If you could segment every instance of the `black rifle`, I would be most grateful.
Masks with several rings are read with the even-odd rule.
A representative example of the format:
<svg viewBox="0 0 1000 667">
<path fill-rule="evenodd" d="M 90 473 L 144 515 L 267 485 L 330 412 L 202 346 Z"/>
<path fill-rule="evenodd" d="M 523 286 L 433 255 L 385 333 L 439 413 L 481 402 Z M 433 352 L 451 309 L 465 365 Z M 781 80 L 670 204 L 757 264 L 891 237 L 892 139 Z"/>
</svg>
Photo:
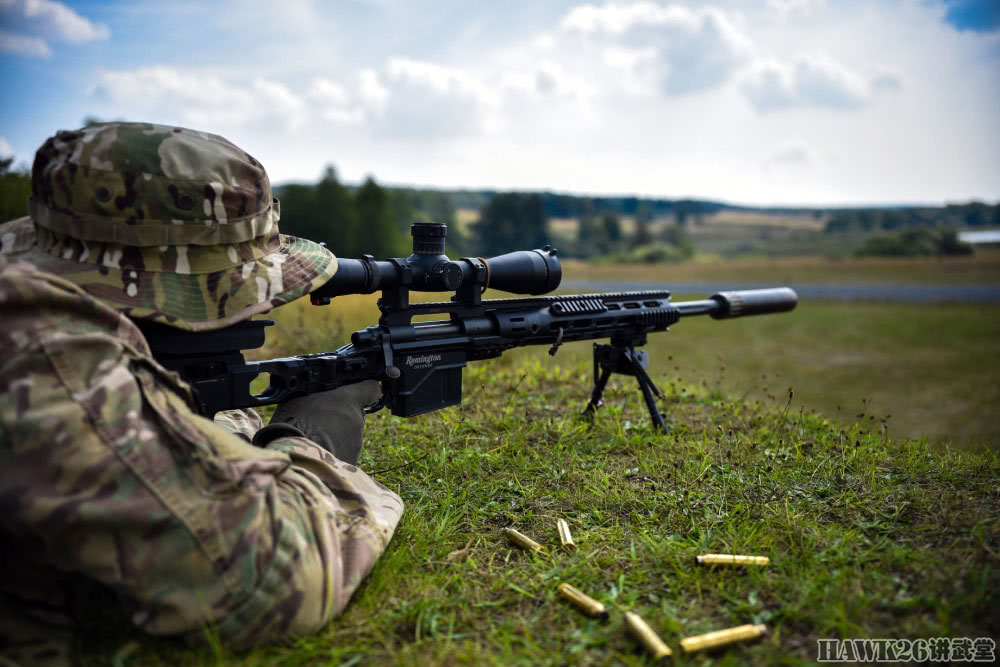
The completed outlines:
<svg viewBox="0 0 1000 667">
<path fill-rule="evenodd" d="M 353 333 L 351 343 L 333 351 L 247 363 L 241 351 L 262 347 L 269 320 L 248 321 L 216 331 L 188 332 L 157 324 L 140 324 L 158 362 L 180 374 L 196 391 L 202 414 L 210 416 L 219 411 L 279 403 L 294 397 L 324 391 L 368 379 L 382 380 L 384 397 L 372 411 L 388 406 L 394 415 L 408 417 L 459 404 L 462 398 L 462 369 L 468 362 L 498 357 L 507 349 L 530 345 L 549 345 L 552 356 L 563 343 L 610 338 L 609 344 L 594 343 L 594 387 L 585 412 L 592 413 L 601 405 L 603 391 L 612 373 L 636 377 L 654 424 L 665 429 L 665 422 L 655 400 L 662 394 L 648 375 L 648 354 L 640 349 L 649 333 L 665 331 L 683 316 L 708 314 L 717 319 L 792 310 L 798 298 L 790 287 L 717 293 L 707 300 L 671 303 L 669 290 L 572 295 L 539 296 L 558 287 L 562 271 L 554 249 L 519 251 L 497 257 L 451 260 L 444 254 L 446 226 L 432 223 L 413 224 L 414 254 L 407 258 L 379 261 L 368 255 L 360 259 L 339 259 L 338 271 L 330 281 L 310 294 L 314 304 L 324 305 L 337 295 L 381 291 L 379 324 Z M 409 303 L 409 291 L 455 291 L 450 302 Z M 524 298 L 481 300 L 486 287 L 535 296 Z M 270 385 L 258 395 L 250 392 L 250 383 L 261 373 L 269 373 Z M 447 314 L 448 320 L 412 323 L 414 315 Z"/>
</svg>

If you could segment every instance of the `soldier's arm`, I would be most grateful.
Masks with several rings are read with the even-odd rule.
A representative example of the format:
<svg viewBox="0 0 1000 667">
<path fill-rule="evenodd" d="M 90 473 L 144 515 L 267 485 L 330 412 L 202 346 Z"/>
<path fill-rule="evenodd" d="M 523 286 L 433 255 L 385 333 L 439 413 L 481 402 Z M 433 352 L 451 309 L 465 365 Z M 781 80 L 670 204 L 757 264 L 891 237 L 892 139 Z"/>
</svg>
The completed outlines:
<svg viewBox="0 0 1000 667">
<path fill-rule="evenodd" d="M 341 610 L 387 545 L 403 511 L 400 498 L 355 467 L 344 464 L 304 438 L 280 438 L 262 450 L 195 413 L 172 379 L 146 356 L 128 321 L 91 300 L 81 309 L 78 295 L 9 280 L 0 273 L 0 305 L 6 321 L 0 336 L 8 354 L 0 364 L 0 419 L 5 438 L 0 450 L 4 481 L 0 485 L 0 523 L 27 548 L 36 550 L 38 559 L 60 569 L 82 572 L 118 590 L 134 606 L 134 622 L 150 633 L 203 635 L 203 626 L 210 623 L 231 646 L 244 646 L 279 637 L 313 632 Z"/>
<path fill-rule="evenodd" d="M 217 425 L 241 437 L 247 442 L 252 442 L 254 435 L 263 425 L 263 421 L 259 414 L 253 408 L 244 408 L 217 412 L 212 419 Z"/>
</svg>

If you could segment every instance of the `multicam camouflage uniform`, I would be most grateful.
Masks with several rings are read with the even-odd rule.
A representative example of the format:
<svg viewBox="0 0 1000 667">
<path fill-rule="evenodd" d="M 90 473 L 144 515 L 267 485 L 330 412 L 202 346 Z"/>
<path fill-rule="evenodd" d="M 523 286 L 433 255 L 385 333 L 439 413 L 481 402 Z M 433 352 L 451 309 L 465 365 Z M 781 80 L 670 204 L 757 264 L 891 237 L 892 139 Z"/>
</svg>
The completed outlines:
<svg viewBox="0 0 1000 667">
<path fill-rule="evenodd" d="M 398 495 L 303 437 L 282 437 L 259 449 L 247 443 L 261 423 L 253 411 L 225 413 L 215 423 L 197 415 L 189 388 L 157 363 L 132 318 L 150 318 L 193 331 L 222 327 L 296 298 L 333 275 L 337 260 L 319 245 L 277 234 L 278 211 L 265 172 L 255 160 L 219 136 L 154 125 L 113 123 L 55 136 L 39 150 L 34 166 L 31 211 L 38 242 L 29 248 L 24 219 L 0 226 L 0 321 L 0 540 L 0 657 L 29 664 L 66 658 L 71 627 L 64 622 L 61 581 L 81 577 L 110 587 L 124 600 L 136 625 L 149 633 L 201 637 L 209 624 L 228 645 L 236 648 L 317 630 L 340 611 L 386 547 L 403 511 Z"/>
</svg>

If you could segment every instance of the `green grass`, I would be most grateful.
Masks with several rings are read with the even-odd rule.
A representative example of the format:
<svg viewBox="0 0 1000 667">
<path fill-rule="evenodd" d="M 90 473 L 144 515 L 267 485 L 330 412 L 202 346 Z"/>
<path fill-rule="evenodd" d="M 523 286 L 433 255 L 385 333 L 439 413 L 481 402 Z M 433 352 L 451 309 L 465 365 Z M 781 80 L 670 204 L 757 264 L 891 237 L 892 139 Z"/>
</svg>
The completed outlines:
<svg viewBox="0 0 1000 667">
<path fill-rule="evenodd" d="M 798 404 L 847 425 L 859 418 L 885 420 L 891 435 L 907 438 L 927 437 L 933 441 L 971 449 L 1000 447 L 1000 324 L 1000 307 L 993 305 L 932 305 L 822 302 L 805 302 L 787 314 L 718 321 L 704 316 L 684 319 L 665 334 L 650 336 L 647 347 L 653 372 L 660 377 L 695 382 L 736 397 L 761 400 L 773 406 L 781 405 L 786 388 L 793 388 Z M 588 358 L 589 346 L 582 344 L 564 347 L 565 363 Z M 528 353 L 539 358 L 547 356 L 539 349 Z"/>
<path fill-rule="evenodd" d="M 994 455 L 930 449 L 924 441 L 894 441 L 877 420 L 842 426 L 803 411 L 794 396 L 776 410 L 755 402 L 735 401 L 701 387 L 659 378 L 668 395 L 663 403 L 673 428 L 668 436 L 653 431 L 633 385 L 615 380 L 593 426 L 576 416 L 586 399 L 589 368 L 504 359 L 467 370 L 465 405 L 406 421 L 381 413 L 370 419 L 361 465 L 402 495 L 408 507 L 391 545 L 344 615 L 316 635 L 236 656 L 217 646 L 200 650 L 129 635 L 104 640 L 87 654 L 92 664 L 103 664 L 124 647 L 134 651 L 128 665 L 496 664 L 647 664 L 646 656 L 624 631 L 620 610 L 637 610 L 677 652 L 680 637 L 751 622 L 766 623 L 772 631 L 763 641 L 727 648 L 712 658 L 723 664 L 800 664 L 816 659 L 816 638 L 985 636 L 997 627 L 1000 542 L 999 462 Z M 699 569 L 693 556 L 707 551 L 770 556 L 772 566 L 747 571 Z M 588 619 L 555 596 L 555 588 L 566 580 L 614 610 L 608 623 Z M 501 533 L 513 525 L 550 549 L 543 557 L 510 547 Z M 573 555 L 558 552 L 555 519 L 566 518 L 581 549 Z M 704 657 L 675 656 L 676 664 L 702 664 Z"/>
<path fill-rule="evenodd" d="M 566 345 L 553 361 L 541 349 L 523 350 L 466 369 L 464 405 L 405 421 L 380 412 L 369 419 L 362 466 L 403 496 L 407 510 L 389 548 L 343 615 L 315 635 L 235 655 L 214 641 L 206 649 L 142 637 L 122 618 L 87 633 L 85 664 L 161 665 L 554 664 L 647 664 L 647 657 L 623 629 L 621 610 L 635 609 L 673 646 L 677 664 L 806 664 L 816 659 L 816 639 L 830 637 L 988 637 L 1000 623 L 1000 464 L 994 451 L 969 451 L 974 442 L 995 448 L 1000 320 L 995 307 L 805 303 L 791 314 L 729 321 L 688 318 L 669 333 L 650 337 L 651 373 L 667 394 L 662 404 L 672 427 L 668 436 L 653 432 L 633 381 L 612 380 L 604 407 L 592 425 L 577 417 L 590 391 L 589 345 Z M 263 357 L 332 348 L 376 317 L 371 298 L 350 296 L 325 309 L 298 303 L 280 310 Z M 766 623 L 772 631 L 761 641 L 728 648 L 707 658 L 678 655 L 680 637 L 752 622 Z M 692 564 L 696 553 L 727 552 L 770 556 L 771 567 L 746 571 L 699 569 Z M 556 597 L 556 586 L 565 580 L 607 604 L 613 612 L 607 624 L 588 619 Z M 543 557 L 511 548 L 501 532 L 513 525 L 550 549 Z M 556 518 L 567 519 L 581 548 L 573 555 L 557 551 Z M 905 438 L 906 429 L 961 444 Z"/>
</svg>

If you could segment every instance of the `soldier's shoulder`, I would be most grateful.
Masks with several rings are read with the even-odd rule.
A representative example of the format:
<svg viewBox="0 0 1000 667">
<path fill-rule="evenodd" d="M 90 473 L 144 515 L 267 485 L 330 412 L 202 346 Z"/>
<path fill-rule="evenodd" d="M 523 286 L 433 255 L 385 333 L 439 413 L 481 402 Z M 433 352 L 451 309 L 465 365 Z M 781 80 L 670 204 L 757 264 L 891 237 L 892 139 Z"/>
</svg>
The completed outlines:
<svg viewBox="0 0 1000 667">
<path fill-rule="evenodd" d="M 33 220 L 27 216 L 23 216 L 0 224 L 0 256 L 16 256 L 28 250 L 34 246 L 36 239 L 36 233 Z"/>
<path fill-rule="evenodd" d="M 76 285 L 61 278 L 41 271 L 34 265 L 15 256 L 0 255 L 0 318 L 4 323 L 0 335 L 0 340 L 7 339 L 9 343 L 15 338 L 25 343 L 59 333 L 91 334 L 97 332 L 118 335 L 125 327 L 122 315 L 90 296 Z"/>
</svg>

